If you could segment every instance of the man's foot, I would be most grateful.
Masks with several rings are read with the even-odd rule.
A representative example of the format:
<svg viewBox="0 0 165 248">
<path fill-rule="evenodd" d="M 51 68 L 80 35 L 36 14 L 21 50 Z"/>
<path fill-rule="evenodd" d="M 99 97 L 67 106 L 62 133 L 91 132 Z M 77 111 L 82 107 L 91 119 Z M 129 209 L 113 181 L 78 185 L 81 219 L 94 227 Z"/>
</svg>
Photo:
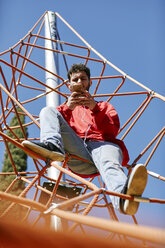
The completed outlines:
<svg viewBox="0 0 165 248">
<path fill-rule="evenodd" d="M 147 183 L 147 171 L 145 166 L 141 164 L 137 164 L 133 169 L 129 177 L 128 178 L 125 186 L 121 193 L 127 194 L 133 196 L 141 196 L 144 191 L 145 188 Z M 139 206 L 139 202 L 132 201 L 128 200 L 125 200 L 121 198 L 120 201 L 121 211 L 126 214 L 130 215 L 134 215 L 137 211 Z"/>
<path fill-rule="evenodd" d="M 22 142 L 23 146 L 34 152 L 43 157 L 54 161 L 63 161 L 65 156 L 64 155 L 56 146 L 49 142 L 47 144 L 41 143 L 32 142 L 27 140 L 26 140 Z M 34 158 L 37 158 L 29 153 L 28 154 L 28 155 Z"/>
</svg>

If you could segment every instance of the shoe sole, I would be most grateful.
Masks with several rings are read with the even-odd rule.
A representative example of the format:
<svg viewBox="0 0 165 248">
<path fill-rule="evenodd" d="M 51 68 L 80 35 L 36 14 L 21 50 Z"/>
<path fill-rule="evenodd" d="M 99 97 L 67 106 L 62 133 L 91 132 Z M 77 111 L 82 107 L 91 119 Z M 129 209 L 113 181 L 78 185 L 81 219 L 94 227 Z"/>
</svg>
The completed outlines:
<svg viewBox="0 0 165 248">
<path fill-rule="evenodd" d="M 133 196 L 141 196 L 143 193 L 147 183 L 147 172 L 146 167 L 140 164 L 133 169 L 133 170 L 130 176 L 127 188 L 127 190 L 126 194 Z M 132 201 L 128 200 L 125 200 L 124 204 L 123 209 L 126 214 L 133 215 L 137 212 L 139 206 L 139 202 Z"/>
<path fill-rule="evenodd" d="M 23 146 L 34 152 L 42 157 L 49 159 L 53 161 L 63 161 L 65 157 L 64 155 L 58 152 L 54 151 L 50 151 L 33 143 L 29 141 L 26 140 L 22 142 Z M 35 159 L 37 159 L 37 156 L 31 154 L 27 152 L 26 152 L 28 155 Z"/>
</svg>

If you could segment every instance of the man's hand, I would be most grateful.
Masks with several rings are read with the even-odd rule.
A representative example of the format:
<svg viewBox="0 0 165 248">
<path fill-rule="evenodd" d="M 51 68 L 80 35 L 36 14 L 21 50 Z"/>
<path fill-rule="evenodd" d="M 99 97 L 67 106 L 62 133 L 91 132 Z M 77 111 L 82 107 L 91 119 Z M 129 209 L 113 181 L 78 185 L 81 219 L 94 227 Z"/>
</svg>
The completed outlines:
<svg viewBox="0 0 165 248">
<path fill-rule="evenodd" d="M 89 107 L 90 111 L 91 110 L 95 107 L 96 103 L 94 99 L 90 94 L 88 91 L 82 91 L 81 93 L 79 92 L 73 92 L 69 98 L 68 97 L 67 105 L 71 110 L 75 110 L 73 109 L 77 106 L 85 106 Z"/>
<path fill-rule="evenodd" d="M 85 97 L 82 99 L 81 104 L 81 105 L 89 107 L 90 110 L 93 110 L 94 106 L 95 108 L 96 103 L 94 99 L 90 94 L 88 91 L 83 92 L 85 93 Z"/>
</svg>

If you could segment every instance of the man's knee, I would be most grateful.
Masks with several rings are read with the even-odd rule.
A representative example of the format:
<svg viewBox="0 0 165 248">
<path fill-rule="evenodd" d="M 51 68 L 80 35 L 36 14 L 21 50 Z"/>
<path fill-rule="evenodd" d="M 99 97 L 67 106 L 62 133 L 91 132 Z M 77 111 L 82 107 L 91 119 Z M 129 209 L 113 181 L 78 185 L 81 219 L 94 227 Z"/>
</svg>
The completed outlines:
<svg viewBox="0 0 165 248">
<path fill-rule="evenodd" d="M 54 107 L 50 106 L 47 106 L 43 108 L 42 109 L 40 113 L 40 118 L 43 118 L 41 117 L 52 114 L 55 114 L 53 115 L 58 114 L 58 110 Z"/>
</svg>

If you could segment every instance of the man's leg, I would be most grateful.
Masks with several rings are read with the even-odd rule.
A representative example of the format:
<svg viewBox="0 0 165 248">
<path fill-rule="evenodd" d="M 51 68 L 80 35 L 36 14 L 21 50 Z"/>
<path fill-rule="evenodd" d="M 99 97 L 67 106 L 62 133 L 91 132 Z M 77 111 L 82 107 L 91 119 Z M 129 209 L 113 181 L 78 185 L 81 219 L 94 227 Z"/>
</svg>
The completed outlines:
<svg viewBox="0 0 165 248">
<path fill-rule="evenodd" d="M 63 153 L 68 152 L 66 153 L 73 154 L 90 162 L 91 164 L 84 162 L 83 161 L 71 158 L 69 159 L 68 164 L 69 168 L 74 172 L 79 174 L 88 175 L 93 174 L 98 172 L 97 169 L 94 164 L 92 158 L 84 144 L 83 140 L 79 138 L 75 132 L 73 130 L 68 124 L 61 114 L 56 108 L 52 107 L 46 107 L 41 110 L 40 115 L 40 141 L 45 144 L 50 143 L 48 144 L 52 144 L 56 147 Z"/>
<path fill-rule="evenodd" d="M 122 163 L 123 157 L 122 152 L 118 145 L 108 142 L 96 142 L 90 141 L 92 142 L 88 142 L 88 147 L 91 153 L 96 166 L 98 169 L 106 185 L 108 190 L 116 192 L 130 195 L 141 196 L 145 188 L 147 181 L 147 172 L 146 168 L 142 165 L 136 165 L 132 171 L 128 179 L 124 173 L 122 167 Z M 113 205 L 116 209 L 125 214 L 134 215 L 138 209 L 139 204 L 138 202 L 121 199 L 119 197 L 111 196 L 110 197 Z"/>
<path fill-rule="evenodd" d="M 92 156 L 94 162 L 99 171 L 102 178 L 108 190 L 113 191 L 120 193 L 122 190 L 126 182 L 127 178 L 123 171 L 121 164 L 122 164 L 123 156 L 122 152 L 118 145 L 113 144 L 109 142 L 99 141 L 100 142 L 90 141 L 86 143 Z M 120 197 L 110 196 L 113 205 L 116 209 L 120 210 L 120 205 L 119 203 Z"/>
</svg>

